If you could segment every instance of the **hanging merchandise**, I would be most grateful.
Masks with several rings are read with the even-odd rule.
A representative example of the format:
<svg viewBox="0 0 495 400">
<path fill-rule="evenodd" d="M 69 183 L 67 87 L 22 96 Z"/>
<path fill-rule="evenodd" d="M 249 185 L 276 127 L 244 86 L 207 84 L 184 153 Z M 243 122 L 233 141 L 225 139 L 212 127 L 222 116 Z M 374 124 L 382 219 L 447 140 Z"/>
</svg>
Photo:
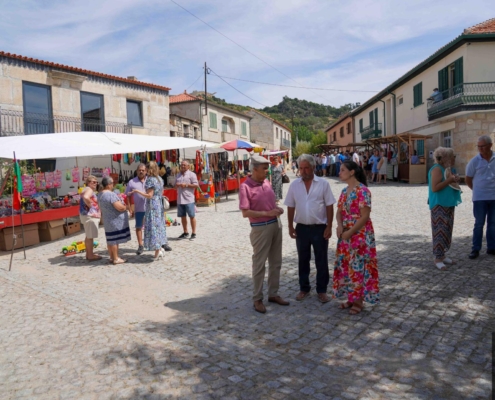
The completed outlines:
<svg viewBox="0 0 495 400">
<path fill-rule="evenodd" d="M 23 175 L 21 176 L 22 186 L 22 197 L 27 197 L 31 196 L 36 193 L 36 185 L 35 180 L 32 176 L 28 175 Z"/>
<path fill-rule="evenodd" d="M 77 183 L 79 182 L 80 178 L 79 168 L 78 167 L 74 167 L 71 172 L 72 178 L 72 182 Z"/>
<path fill-rule="evenodd" d="M 56 170 L 54 173 L 54 188 L 61 188 L 62 184 L 62 173 L 60 170 Z"/>
<path fill-rule="evenodd" d="M 51 189 L 54 187 L 53 184 L 54 179 L 53 172 L 46 172 L 45 175 L 46 185 L 46 189 Z"/>
<path fill-rule="evenodd" d="M 123 160 L 124 164 L 128 164 L 129 161 L 127 153 L 124 153 L 123 156 Z"/>
<path fill-rule="evenodd" d="M 67 170 L 65 174 L 65 178 L 67 181 L 71 181 L 72 177 L 71 172 L 70 170 Z"/>
<path fill-rule="evenodd" d="M 82 178 L 83 182 L 87 182 L 86 181 L 90 173 L 90 169 L 88 167 L 84 167 L 83 170 L 83 174 Z"/>
<path fill-rule="evenodd" d="M 46 189 L 46 185 L 45 174 L 43 173 L 36 173 L 34 177 L 35 179 L 35 184 L 37 191 L 45 191 Z"/>
</svg>

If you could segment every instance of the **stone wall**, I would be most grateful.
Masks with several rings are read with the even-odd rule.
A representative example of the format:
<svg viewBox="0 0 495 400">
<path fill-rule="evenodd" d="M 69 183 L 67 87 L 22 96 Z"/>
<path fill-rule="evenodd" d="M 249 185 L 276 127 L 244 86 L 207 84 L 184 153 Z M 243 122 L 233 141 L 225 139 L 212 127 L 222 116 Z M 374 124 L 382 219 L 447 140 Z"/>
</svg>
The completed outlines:
<svg viewBox="0 0 495 400">
<path fill-rule="evenodd" d="M 249 111 L 248 115 L 252 117 L 251 124 L 251 140 L 263 147 L 272 150 L 276 149 L 275 144 L 275 129 L 273 121 L 270 119 L 265 117 L 254 111 Z"/>
<path fill-rule="evenodd" d="M 104 95 L 104 110 L 106 122 L 115 122 L 127 124 L 127 114 L 126 99 L 142 102 L 142 109 L 143 127 L 133 127 L 133 133 L 165 136 L 169 136 L 169 97 L 168 92 L 135 84 L 111 80 L 94 76 L 56 70 L 33 63 L 19 62 L 12 60 L 0 59 L 0 108 L 8 110 L 23 111 L 22 81 L 46 85 L 51 87 L 52 106 L 53 116 L 60 116 L 81 118 L 80 91 Z"/>
</svg>

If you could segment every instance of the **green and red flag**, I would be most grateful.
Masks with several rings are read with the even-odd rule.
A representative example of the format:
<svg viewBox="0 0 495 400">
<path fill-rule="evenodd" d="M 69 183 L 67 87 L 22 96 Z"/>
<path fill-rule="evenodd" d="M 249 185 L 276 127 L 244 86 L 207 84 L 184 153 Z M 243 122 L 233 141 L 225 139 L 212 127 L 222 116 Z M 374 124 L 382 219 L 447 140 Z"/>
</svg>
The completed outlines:
<svg viewBox="0 0 495 400">
<path fill-rule="evenodd" d="M 13 207 L 16 211 L 21 209 L 21 194 L 23 189 L 21 175 L 20 167 L 18 162 L 15 158 L 14 161 L 14 176 L 13 199 Z"/>
</svg>

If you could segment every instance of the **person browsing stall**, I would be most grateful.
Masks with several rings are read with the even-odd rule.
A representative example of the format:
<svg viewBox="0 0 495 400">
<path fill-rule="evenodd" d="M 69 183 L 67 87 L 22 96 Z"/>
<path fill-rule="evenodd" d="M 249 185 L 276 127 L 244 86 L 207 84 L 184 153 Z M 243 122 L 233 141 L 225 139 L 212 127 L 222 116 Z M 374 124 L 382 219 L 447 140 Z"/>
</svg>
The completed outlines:
<svg viewBox="0 0 495 400">
<path fill-rule="evenodd" d="M 127 208 L 130 214 L 130 218 L 135 217 L 135 227 L 138 244 L 138 248 L 136 252 L 137 255 L 142 254 L 144 250 L 143 243 L 143 225 L 145 213 L 145 204 L 146 198 L 138 192 L 146 192 L 145 187 L 147 172 L 145 164 L 141 163 L 137 168 L 135 177 L 128 182 L 125 192 L 127 197 L 126 200 Z M 131 196 L 134 202 L 134 211 L 131 206 Z"/>
<path fill-rule="evenodd" d="M 177 190 L 177 216 L 181 218 L 183 229 L 183 234 L 180 235 L 178 239 L 188 239 L 192 240 L 196 239 L 196 228 L 195 205 L 195 190 L 199 188 L 197 176 L 189 169 L 189 161 L 183 160 L 180 165 L 180 171 L 176 178 L 175 187 Z M 187 219 L 188 215 L 190 219 L 191 229 L 191 235 L 189 238 Z"/>
<path fill-rule="evenodd" d="M 239 207 L 244 218 L 249 218 L 251 226 L 250 240 L 253 248 L 252 265 L 253 293 L 253 304 L 255 311 L 266 314 L 266 308 L 263 303 L 263 287 L 265 272 L 265 264 L 268 259 L 268 301 L 284 306 L 289 305 L 278 293 L 282 260 L 282 229 L 278 217 L 284 212 L 282 208 L 277 206 L 275 194 L 267 178 L 270 161 L 261 156 L 255 155 L 251 157 L 251 176 L 240 186 L 239 195 Z"/>
<path fill-rule="evenodd" d="M 299 301 L 309 296 L 311 288 L 309 277 L 310 271 L 311 249 L 312 245 L 315 255 L 316 273 L 316 289 L 319 301 L 323 303 L 330 301 L 327 295 L 327 289 L 329 281 L 328 252 L 328 243 L 332 234 L 333 206 L 336 202 L 327 180 L 315 176 L 315 161 L 312 156 L 304 154 L 299 157 L 299 164 L 301 177 L 292 182 L 286 196 L 285 204 L 288 208 L 289 235 L 297 241 L 298 260 L 300 291 L 295 299 Z M 293 226 L 296 221 L 296 227 Z"/>
</svg>

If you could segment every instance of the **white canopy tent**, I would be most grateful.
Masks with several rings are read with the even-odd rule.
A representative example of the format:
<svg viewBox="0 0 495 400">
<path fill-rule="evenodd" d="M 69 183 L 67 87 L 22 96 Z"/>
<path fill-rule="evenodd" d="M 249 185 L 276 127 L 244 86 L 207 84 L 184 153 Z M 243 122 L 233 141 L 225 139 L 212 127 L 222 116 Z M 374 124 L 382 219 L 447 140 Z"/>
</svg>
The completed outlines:
<svg viewBox="0 0 495 400">
<path fill-rule="evenodd" d="M 0 137 L 0 158 L 12 159 L 15 151 L 17 159 L 22 160 L 73 157 L 96 156 L 100 155 L 134 153 L 166 150 L 208 147 L 212 146 L 209 143 L 187 138 L 130 134 L 123 134 L 104 132 L 66 132 L 68 133 L 46 134 Z"/>
</svg>

